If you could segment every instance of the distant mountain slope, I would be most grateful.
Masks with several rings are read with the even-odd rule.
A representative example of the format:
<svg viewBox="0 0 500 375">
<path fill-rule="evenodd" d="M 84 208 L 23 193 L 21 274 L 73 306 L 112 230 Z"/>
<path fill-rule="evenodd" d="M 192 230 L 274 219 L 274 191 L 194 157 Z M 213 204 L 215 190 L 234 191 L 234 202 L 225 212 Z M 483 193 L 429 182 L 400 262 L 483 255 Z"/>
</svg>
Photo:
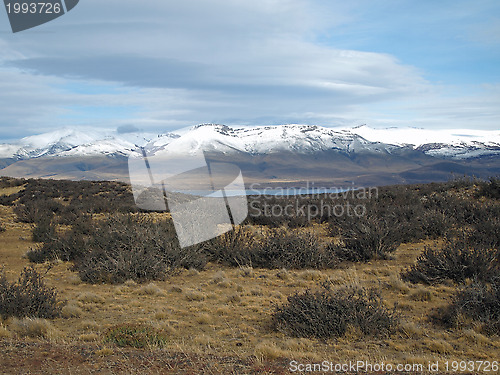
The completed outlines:
<svg viewBox="0 0 500 375">
<path fill-rule="evenodd" d="M 484 176 L 500 173 L 500 131 L 450 130 L 428 130 L 412 128 L 375 129 L 365 126 L 350 128 L 330 128 L 306 125 L 261 126 L 233 128 L 223 125 L 205 124 L 167 134 L 121 133 L 97 130 L 85 131 L 66 129 L 24 138 L 16 142 L 0 145 L 0 174 L 8 176 L 83 179 L 114 179 L 127 180 L 127 158 L 132 155 L 141 156 L 144 149 L 150 155 L 181 155 L 203 150 L 211 160 L 234 162 L 240 165 L 248 181 L 298 182 L 303 181 L 328 181 L 344 184 L 354 181 L 378 184 L 437 181 L 449 178 L 451 173 Z"/>
</svg>

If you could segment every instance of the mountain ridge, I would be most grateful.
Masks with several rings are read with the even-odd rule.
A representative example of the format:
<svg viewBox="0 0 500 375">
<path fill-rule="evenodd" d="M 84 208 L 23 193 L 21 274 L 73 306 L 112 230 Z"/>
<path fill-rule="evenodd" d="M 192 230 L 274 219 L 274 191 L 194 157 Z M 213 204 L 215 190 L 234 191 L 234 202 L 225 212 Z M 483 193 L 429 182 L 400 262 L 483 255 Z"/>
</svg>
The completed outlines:
<svg viewBox="0 0 500 375">
<path fill-rule="evenodd" d="M 350 128 L 330 128 L 313 125 L 300 125 L 296 124 L 246 127 L 233 127 L 217 124 L 201 124 L 183 130 L 161 134 L 137 132 L 120 133 L 115 131 L 92 130 L 84 132 L 76 129 L 64 128 L 52 132 L 26 137 L 16 142 L 0 144 L 0 158 L 5 159 L 10 158 L 22 160 L 47 156 L 90 156 L 118 154 L 124 156 L 140 153 L 142 147 L 152 153 L 169 148 L 179 152 L 187 152 L 202 148 L 210 150 L 215 149 L 232 149 L 253 154 L 265 154 L 286 150 L 301 153 L 316 152 L 334 149 L 343 152 L 390 152 L 398 148 L 409 147 L 433 156 L 460 159 L 479 156 L 500 154 L 500 132 L 468 129 L 432 130 L 413 128 L 387 128 L 377 129 L 362 125 Z"/>
<path fill-rule="evenodd" d="M 352 128 L 329 128 L 313 125 L 300 125 L 296 124 L 265 126 L 232 127 L 218 124 L 203 124 L 163 134 L 96 130 L 83 131 L 67 128 L 24 138 L 15 142 L 0 145 L 0 174 L 16 177 L 66 178 L 73 179 L 111 179 L 127 181 L 127 161 L 130 156 L 142 157 L 144 151 L 149 155 L 182 155 L 204 151 L 208 160 L 239 164 L 247 181 L 266 181 L 270 183 L 288 181 L 334 181 L 341 183 L 356 181 L 384 184 L 439 181 L 448 179 L 451 173 L 486 176 L 500 173 L 500 132 L 468 129 L 432 130 L 412 128 L 394 128 L 376 129 L 363 125 Z"/>
</svg>

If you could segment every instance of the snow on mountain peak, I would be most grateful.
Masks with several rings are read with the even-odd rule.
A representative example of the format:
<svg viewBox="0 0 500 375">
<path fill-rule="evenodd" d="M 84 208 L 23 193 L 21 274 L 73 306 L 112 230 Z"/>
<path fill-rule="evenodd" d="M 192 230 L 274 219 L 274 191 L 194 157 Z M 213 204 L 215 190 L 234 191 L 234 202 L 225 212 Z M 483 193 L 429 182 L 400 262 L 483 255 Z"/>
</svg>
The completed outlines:
<svg viewBox="0 0 500 375">
<path fill-rule="evenodd" d="M 230 127 L 218 124 L 202 124 L 170 133 L 158 134 L 135 132 L 120 133 L 116 131 L 94 130 L 78 130 L 66 128 L 38 135 L 26 137 L 14 143 L 0 145 L 0 158 L 11 158 L 24 159 L 48 156 L 129 155 L 142 153 L 141 147 L 153 154 L 160 153 L 178 154 L 198 152 L 200 150 L 227 153 L 236 152 L 254 154 L 265 154 L 285 151 L 296 153 L 311 153 L 330 150 L 347 153 L 360 153 L 364 152 L 389 153 L 401 147 L 410 147 L 427 155 L 460 159 L 496 154 L 500 155 L 500 131 L 456 129 L 452 130 L 445 129 L 435 130 L 412 128 L 390 128 L 380 129 L 362 125 L 351 128 L 329 128 L 313 125 L 290 124 L 286 125 Z"/>
</svg>

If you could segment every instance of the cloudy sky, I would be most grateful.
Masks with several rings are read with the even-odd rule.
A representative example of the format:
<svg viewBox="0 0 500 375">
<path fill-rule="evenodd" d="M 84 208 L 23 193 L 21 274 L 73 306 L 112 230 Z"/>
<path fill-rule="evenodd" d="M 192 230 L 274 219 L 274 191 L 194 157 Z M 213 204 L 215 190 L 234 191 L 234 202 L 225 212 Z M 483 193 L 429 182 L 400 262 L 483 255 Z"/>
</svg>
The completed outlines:
<svg viewBox="0 0 500 375">
<path fill-rule="evenodd" d="M 375 127 L 412 126 L 431 128 L 461 128 L 500 129 L 500 2 L 496 0 L 377 0 L 251 0 L 104 0 L 81 0 L 78 6 L 62 17 L 34 29 L 12 34 L 5 11 L 0 9 L 0 140 L 7 140 L 63 127 L 135 128 L 158 132 L 209 122 L 231 125 L 296 123 L 335 126 L 367 124 Z"/>
</svg>

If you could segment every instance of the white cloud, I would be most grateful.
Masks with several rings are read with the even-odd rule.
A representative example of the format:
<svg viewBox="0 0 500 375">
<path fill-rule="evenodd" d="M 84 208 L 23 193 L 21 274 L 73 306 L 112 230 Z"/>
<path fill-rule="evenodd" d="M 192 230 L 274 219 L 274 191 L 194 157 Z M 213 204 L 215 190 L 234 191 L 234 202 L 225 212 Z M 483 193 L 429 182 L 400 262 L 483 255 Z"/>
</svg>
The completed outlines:
<svg viewBox="0 0 500 375">
<path fill-rule="evenodd" d="M 39 28 L 14 35 L 0 35 L 0 134 L 0 138 L 14 134 L 64 125 L 83 124 L 114 127 L 132 123 L 139 127 L 158 130 L 204 122 L 249 123 L 315 122 L 326 125 L 360 121 L 375 123 L 381 119 L 409 121 L 411 116 L 444 116 L 445 121 L 451 118 L 446 109 L 462 108 L 461 115 L 472 117 L 477 110 L 465 111 L 464 98 L 440 99 L 441 91 L 423 78 L 419 69 L 402 63 L 389 54 L 340 49 L 318 42 L 317 37 L 337 25 L 352 21 L 352 14 L 339 2 L 321 2 L 301 0 L 257 0 L 252 2 L 231 0 L 206 0 L 141 2 L 129 0 L 85 0 L 65 16 Z M 499 114 L 491 102 L 486 100 L 484 110 L 492 109 L 492 119 Z M 433 112 L 432 106 L 440 101 L 446 105 L 444 110 Z"/>
</svg>

